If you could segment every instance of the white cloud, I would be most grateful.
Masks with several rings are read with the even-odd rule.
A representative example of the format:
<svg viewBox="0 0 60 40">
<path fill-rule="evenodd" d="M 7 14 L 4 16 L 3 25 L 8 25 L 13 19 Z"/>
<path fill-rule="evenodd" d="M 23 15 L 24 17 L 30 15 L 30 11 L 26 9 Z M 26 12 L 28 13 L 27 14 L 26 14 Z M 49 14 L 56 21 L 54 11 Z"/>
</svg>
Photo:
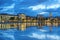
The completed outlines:
<svg viewBox="0 0 60 40">
<path fill-rule="evenodd" d="M 60 3 L 60 0 L 53 0 L 56 2 Z"/>
<path fill-rule="evenodd" d="M 44 4 L 46 5 L 42 4 L 41 4 L 33 6 L 27 7 L 29 8 L 35 11 L 35 10 L 39 10 L 50 9 L 56 9 L 60 7 L 60 4 L 56 3 L 54 4 L 49 4 L 51 5 L 47 4 L 49 5 Z"/>
<path fill-rule="evenodd" d="M 37 13 L 40 14 L 47 14 L 49 12 L 40 12 L 42 13 Z"/>
<path fill-rule="evenodd" d="M 25 1 L 23 0 L 14 0 L 12 1 L 19 2 Z"/>
<path fill-rule="evenodd" d="M 32 35 L 28 35 L 28 37 L 30 37 L 43 40 L 47 39 L 54 40 L 60 40 L 60 36 L 56 35 L 55 35 L 43 34 L 32 33 Z"/>
<path fill-rule="evenodd" d="M 47 9 L 56 9 L 60 7 L 60 4 L 54 4 L 47 6 Z"/>
<path fill-rule="evenodd" d="M 8 33 L 3 33 L 3 37 L 5 38 L 9 38 L 13 40 L 15 40 L 14 35 L 12 35 Z"/>
<path fill-rule="evenodd" d="M 47 32 L 47 30 L 40 29 L 41 32 Z"/>
<path fill-rule="evenodd" d="M 12 4 L 13 5 L 11 5 L 3 8 L 14 8 L 15 4 Z"/>
<path fill-rule="evenodd" d="M 47 38 L 51 39 L 60 40 L 60 36 L 56 35 L 47 35 Z"/>
<path fill-rule="evenodd" d="M 9 10 L 14 8 L 15 4 L 11 4 L 13 5 L 3 7 L 3 9 L 1 10 L 0 11 L 5 11 Z"/>
<path fill-rule="evenodd" d="M 30 6 L 29 8 L 31 8 L 33 10 L 45 9 L 47 7 L 44 5 L 38 5 L 34 6 Z"/>
<path fill-rule="evenodd" d="M 40 35 L 35 33 L 31 33 L 33 34 L 28 36 L 34 38 L 39 39 L 45 39 L 45 35 Z"/>
</svg>

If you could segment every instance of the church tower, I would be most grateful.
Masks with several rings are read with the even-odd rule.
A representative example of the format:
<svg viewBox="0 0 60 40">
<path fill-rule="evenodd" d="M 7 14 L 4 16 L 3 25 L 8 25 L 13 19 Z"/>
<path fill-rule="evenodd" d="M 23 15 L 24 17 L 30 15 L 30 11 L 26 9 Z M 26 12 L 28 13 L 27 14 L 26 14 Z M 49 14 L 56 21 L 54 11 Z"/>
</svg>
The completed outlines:
<svg viewBox="0 0 60 40">
<path fill-rule="evenodd" d="M 50 12 L 49 16 L 52 17 L 52 12 Z"/>
<path fill-rule="evenodd" d="M 50 25 L 51 23 L 50 27 L 50 31 L 52 31 L 52 27 L 53 23 L 52 20 L 53 22 L 52 18 L 53 20 L 52 16 L 52 12 L 51 11 L 49 15 Z"/>
</svg>

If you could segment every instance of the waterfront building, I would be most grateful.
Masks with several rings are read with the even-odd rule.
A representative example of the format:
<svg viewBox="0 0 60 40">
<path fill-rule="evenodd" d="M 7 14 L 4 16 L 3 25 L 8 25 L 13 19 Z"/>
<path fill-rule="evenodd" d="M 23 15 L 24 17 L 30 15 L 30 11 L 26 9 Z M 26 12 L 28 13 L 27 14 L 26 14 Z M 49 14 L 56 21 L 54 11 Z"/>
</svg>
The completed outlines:
<svg viewBox="0 0 60 40">
<path fill-rule="evenodd" d="M 58 27 L 59 24 L 60 26 L 60 17 L 55 17 L 54 19 L 51 12 L 49 15 L 49 17 L 45 17 L 42 15 L 32 16 L 28 16 L 23 13 L 21 14 L 16 15 L 8 14 L 0 14 L 0 29 L 5 29 L 16 28 L 23 31 L 27 29 L 26 28 L 33 26 L 36 26 L 38 28 L 42 28 L 44 26 L 49 26 L 50 28 L 50 32 L 52 30 L 52 26 L 54 26 Z"/>
</svg>

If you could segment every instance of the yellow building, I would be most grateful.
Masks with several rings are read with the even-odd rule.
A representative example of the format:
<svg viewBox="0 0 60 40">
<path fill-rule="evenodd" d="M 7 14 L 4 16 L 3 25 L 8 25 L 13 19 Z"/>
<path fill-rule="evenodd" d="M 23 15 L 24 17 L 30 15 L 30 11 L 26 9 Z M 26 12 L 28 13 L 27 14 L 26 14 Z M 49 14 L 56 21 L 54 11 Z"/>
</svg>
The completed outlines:
<svg viewBox="0 0 60 40">
<path fill-rule="evenodd" d="M 59 18 L 53 18 L 55 20 L 52 20 L 52 14 L 51 12 L 50 15 L 47 19 L 44 19 L 46 18 L 41 15 L 34 17 L 30 16 L 26 16 L 25 14 L 11 15 L 12 14 L 8 15 L 10 14 L 0 14 L 0 29 L 4 29 L 17 28 L 20 30 L 22 30 L 22 31 L 31 26 L 35 26 L 38 27 L 39 26 L 40 27 L 45 26 L 49 26 L 50 28 L 50 30 L 52 30 L 52 26 L 58 26 L 60 24 L 60 20 L 57 19 Z M 53 22 L 52 23 L 52 21 L 53 21 Z M 2 23 L 1 24 L 1 22 L 2 22 Z"/>
</svg>

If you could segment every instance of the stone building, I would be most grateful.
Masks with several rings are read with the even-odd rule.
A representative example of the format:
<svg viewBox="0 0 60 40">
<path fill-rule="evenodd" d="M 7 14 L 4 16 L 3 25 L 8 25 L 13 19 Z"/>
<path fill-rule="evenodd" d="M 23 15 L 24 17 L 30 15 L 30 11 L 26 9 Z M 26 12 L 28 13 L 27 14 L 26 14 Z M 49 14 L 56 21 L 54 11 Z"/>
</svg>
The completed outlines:
<svg viewBox="0 0 60 40">
<path fill-rule="evenodd" d="M 5 29 L 16 28 L 23 31 L 23 30 L 27 30 L 25 29 L 32 26 L 35 26 L 39 28 L 42 28 L 44 26 L 49 26 L 50 28 L 50 30 L 52 30 L 52 26 L 56 26 L 60 25 L 60 17 L 58 18 L 59 17 L 54 18 L 52 17 L 52 13 L 50 13 L 49 17 L 46 18 L 42 15 L 32 16 L 28 16 L 23 13 L 21 14 L 16 15 L 6 14 L 0 14 L 0 29 Z"/>
</svg>

